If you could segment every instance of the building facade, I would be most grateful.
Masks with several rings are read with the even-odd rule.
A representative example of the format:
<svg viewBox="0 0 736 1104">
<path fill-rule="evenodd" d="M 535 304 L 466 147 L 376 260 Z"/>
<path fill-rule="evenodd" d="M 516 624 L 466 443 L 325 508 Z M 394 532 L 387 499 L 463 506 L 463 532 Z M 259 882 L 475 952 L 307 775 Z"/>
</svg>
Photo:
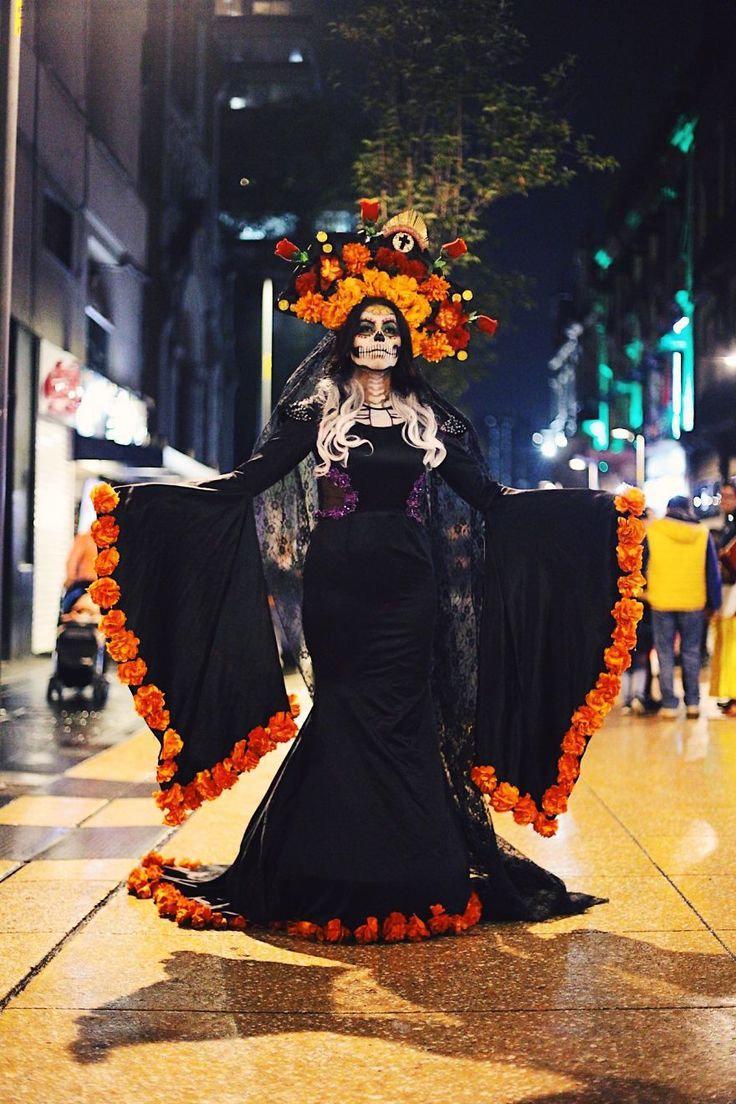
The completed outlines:
<svg viewBox="0 0 736 1104">
<path fill-rule="evenodd" d="M 609 209 L 605 236 L 593 250 L 580 251 L 578 284 L 573 299 L 577 331 L 574 343 L 563 345 L 552 363 L 552 386 L 561 402 L 560 418 L 576 411 L 576 431 L 567 460 L 577 460 L 580 469 L 597 467 L 604 486 L 625 480 L 641 482 L 646 464 L 645 488 L 653 508 L 662 512 L 670 495 L 692 492 L 706 513 L 713 508 L 720 480 L 736 471 L 736 236 L 736 81 L 728 49 L 736 26 L 732 6 L 713 2 L 705 21 L 706 35 L 676 95 L 660 119 L 652 142 L 620 182 Z M 574 388 L 568 389 L 572 353 L 574 360 Z"/>
<path fill-rule="evenodd" d="M 13 263 L 7 541 L 3 553 L 2 656 L 11 657 L 52 650 L 67 554 L 76 530 L 89 526 L 88 488 L 100 477 L 126 482 L 148 478 L 196 478 L 232 460 L 227 383 L 223 367 L 216 223 L 213 204 L 212 85 L 218 61 L 211 36 L 215 0 L 132 0 L 111 4 L 96 0 L 31 0 L 25 5 L 21 52 Z"/>
</svg>

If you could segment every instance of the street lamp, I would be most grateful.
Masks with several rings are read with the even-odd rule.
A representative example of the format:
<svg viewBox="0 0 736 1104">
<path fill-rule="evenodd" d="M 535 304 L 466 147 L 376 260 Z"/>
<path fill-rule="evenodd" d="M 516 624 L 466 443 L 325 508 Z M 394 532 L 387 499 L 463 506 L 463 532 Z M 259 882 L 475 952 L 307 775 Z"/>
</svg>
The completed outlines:
<svg viewBox="0 0 736 1104">
<path fill-rule="evenodd" d="M 637 486 L 644 487 L 646 467 L 646 444 L 643 434 L 635 434 L 631 431 L 624 428 L 615 428 L 611 430 L 611 437 L 615 439 L 625 440 L 634 445 L 635 455 L 636 473 L 635 477 Z"/>
<path fill-rule="evenodd" d="M 736 369 L 736 352 L 727 355 L 723 357 L 723 361 L 726 366 L 730 369 Z"/>
</svg>

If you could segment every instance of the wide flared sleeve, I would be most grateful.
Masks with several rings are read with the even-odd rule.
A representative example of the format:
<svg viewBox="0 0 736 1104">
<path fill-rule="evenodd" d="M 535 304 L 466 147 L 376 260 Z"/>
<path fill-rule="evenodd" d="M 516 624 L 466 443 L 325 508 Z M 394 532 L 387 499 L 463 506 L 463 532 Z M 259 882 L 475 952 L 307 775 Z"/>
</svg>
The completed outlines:
<svg viewBox="0 0 736 1104">
<path fill-rule="evenodd" d="M 95 601 L 107 611 L 101 622 L 110 655 L 118 662 L 118 677 L 131 688 L 136 710 L 162 743 L 157 778 L 162 788 L 156 799 L 168 823 L 180 823 L 188 811 L 233 785 L 241 772 L 255 768 L 262 756 L 296 731 L 281 671 L 254 522 L 253 496 L 280 479 L 312 449 L 316 433 L 316 423 L 285 416 L 267 444 L 234 472 L 199 485 L 144 484 L 113 489 L 103 484 L 92 493 L 98 517 L 91 531 L 100 551 L 97 559 L 98 581 L 89 589 Z"/>
<path fill-rule="evenodd" d="M 620 496 L 585 490 L 512 491 L 491 480 L 458 439 L 447 438 L 448 456 L 438 470 L 450 486 L 485 517 L 485 546 L 482 606 L 478 636 L 478 676 L 474 740 L 475 760 L 470 776 L 497 812 L 510 812 L 518 823 L 529 824 L 545 836 L 556 832 L 556 816 L 565 811 L 590 736 L 600 727 L 619 694 L 622 672 L 628 667 L 643 606 L 637 599 L 642 586 L 643 495 L 633 487 Z"/>
</svg>

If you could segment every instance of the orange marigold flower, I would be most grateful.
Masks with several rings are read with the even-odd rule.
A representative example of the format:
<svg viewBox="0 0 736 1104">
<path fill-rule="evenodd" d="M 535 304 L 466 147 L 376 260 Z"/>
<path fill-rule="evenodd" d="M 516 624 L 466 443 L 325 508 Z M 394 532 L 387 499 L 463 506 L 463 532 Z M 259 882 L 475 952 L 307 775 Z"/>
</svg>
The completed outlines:
<svg viewBox="0 0 736 1104">
<path fill-rule="evenodd" d="M 347 243 L 343 246 L 342 253 L 342 259 L 346 266 L 348 272 L 354 275 L 362 273 L 371 260 L 371 252 L 368 247 L 360 243 Z"/>
<path fill-rule="evenodd" d="M 299 296 L 303 296 L 307 293 L 316 291 L 318 281 L 318 277 L 316 272 L 310 270 L 303 273 L 295 280 L 295 288 Z"/>
<path fill-rule="evenodd" d="M 123 663 L 118 666 L 117 673 L 119 681 L 125 685 L 139 686 L 145 678 L 147 673 L 147 665 L 144 660 L 139 658 L 131 662 Z"/>
<path fill-rule="evenodd" d="M 316 323 L 321 321 L 325 303 L 325 301 L 319 293 L 313 292 L 308 292 L 300 297 L 295 304 L 295 313 L 297 317 L 308 323 Z"/>
<path fill-rule="evenodd" d="M 331 256 L 323 256 L 320 263 L 320 272 L 321 284 L 324 289 L 328 287 L 343 275 L 343 270 L 341 265 L 335 257 Z"/>
<path fill-rule="evenodd" d="M 131 630 L 124 629 L 112 635 L 107 641 L 106 648 L 108 653 L 115 662 L 123 662 L 132 660 L 136 658 L 140 641 Z"/>
<path fill-rule="evenodd" d="M 168 709 L 160 709 L 150 712 L 145 718 L 146 722 L 151 729 L 158 731 L 162 731 L 168 728 L 171 719 Z"/>
<path fill-rule="evenodd" d="M 177 764 L 172 759 L 165 759 L 159 763 L 157 768 L 156 779 L 159 784 L 171 781 L 178 770 Z"/>
<path fill-rule="evenodd" d="M 572 723 L 579 732 L 585 735 L 590 736 L 601 727 L 603 719 L 600 714 L 593 709 L 588 705 L 583 705 L 572 715 Z"/>
<path fill-rule="evenodd" d="M 268 727 L 272 740 L 279 742 L 287 742 L 295 736 L 297 729 L 293 713 L 279 712 L 270 718 Z"/>
<path fill-rule="evenodd" d="M 471 770 L 470 774 L 472 782 L 484 793 L 490 794 L 494 791 L 498 784 L 495 769 L 491 766 L 474 766 Z"/>
<path fill-rule="evenodd" d="M 91 525 L 90 532 L 93 539 L 98 548 L 108 548 L 117 541 L 119 534 L 119 527 L 113 516 L 106 515 L 95 520 Z"/>
<path fill-rule="evenodd" d="M 120 599 L 120 588 L 117 582 L 111 578 L 107 577 L 97 580 L 88 587 L 88 592 L 93 601 L 99 606 L 103 608 L 108 608 L 114 606 Z"/>
<path fill-rule="evenodd" d="M 103 482 L 95 486 L 90 493 L 90 497 L 96 514 L 105 514 L 113 511 L 119 503 L 119 495 L 110 484 Z"/>
<path fill-rule="evenodd" d="M 432 914 L 428 922 L 428 926 L 433 935 L 443 934 L 453 927 L 453 918 L 447 914 L 445 908 L 440 904 L 436 904 L 431 906 L 430 910 Z"/>
<path fill-rule="evenodd" d="M 473 926 L 480 920 L 482 913 L 482 904 L 477 893 L 472 891 L 462 919 L 466 922 L 468 927 Z"/>
<path fill-rule="evenodd" d="M 604 651 L 604 660 L 606 665 L 609 670 L 620 674 L 631 666 L 631 657 L 627 647 L 619 643 L 615 643 Z"/>
<path fill-rule="evenodd" d="M 644 575 L 639 571 L 635 571 L 630 574 L 619 576 L 617 583 L 619 592 L 624 596 L 629 597 L 637 597 L 646 585 L 646 580 Z"/>
<path fill-rule="evenodd" d="M 575 727 L 571 727 L 566 733 L 563 738 L 561 746 L 563 751 L 572 755 L 580 756 L 584 752 L 586 745 L 586 740 L 584 735 Z"/>
<path fill-rule="evenodd" d="M 604 672 L 597 677 L 596 688 L 605 692 L 611 701 L 615 701 L 621 689 L 621 678 L 618 674 Z"/>
<path fill-rule="evenodd" d="M 238 779 L 237 773 L 229 769 L 224 762 L 218 762 L 212 767 L 211 772 L 213 780 L 220 790 L 226 790 L 232 788 L 236 783 Z"/>
<path fill-rule="evenodd" d="M 162 709 L 165 702 L 165 698 L 163 692 L 154 684 L 147 684 L 139 688 L 134 696 L 134 707 L 137 713 L 145 718 L 149 713 L 158 711 Z"/>
<path fill-rule="evenodd" d="M 421 347 L 421 354 L 428 362 L 437 362 L 452 354 L 453 350 L 445 334 L 438 332 L 424 336 Z"/>
<path fill-rule="evenodd" d="M 640 572 L 643 564 L 643 548 L 641 544 L 630 548 L 618 544 L 616 548 L 617 559 L 619 567 L 625 572 Z"/>
<path fill-rule="evenodd" d="M 558 828 L 557 820 L 549 819 L 541 812 L 535 820 L 533 826 L 535 831 L 542 836 L 548 838 L 555 835 Z"/>
<path fill-rule="evenodd" d="M 295 718 L 299 716 L 301 711 L 301 708 L 298 695 L 294 694 L 289 694 L 289 704 L 292 717 Z"/>
<path fill-rule="evenodd" d="M 221 792 L 214 780 L 209 770 L 204 770 L 196 773 L 194 781 L 197 793 L 203 800 L 213 800 L 217 798 Z"/>
<path fill-rule="evenodd" d="M 585 703 L 598 713 L 605 715 L 609 712 L 612 705 L 610 696 L 605 690 L 594 688 L 586 694 Z"/>
<path fill-rule="evenodd" d="M 450 289 L 450 283 L 442 277 L 432 273 L 426 280 L 421 283 L 418 289 L 419 293 L 423 295 L 431 302 L 441 302 L 445 300 Z"/>
<path fill-rule="evenodd" d="M 98 576 L 106 576 L 111 575 L 119 564 L 120 555 L 116 548 L 108 548 L 100 551 L 95 560 L 95 569 Z"/>
<path fill-rule="evenodd" d="M 573 782 L 578 778 L 580 771 L 580 766 L 579 761 L 576 755 L 568 753 L 564 753 L 558 760 L 558 780 L 564 780 L 568 782 Z"/>
<path fill-rule="evenodd" d="M 336 330 L 341 328 L 346 321 L 351 308 L 350 308 L 336 296 L 335 296 L 325 302 L 321 320 L 324 326 L 329 329 Z"/>
<path fill-rule="evenodd" d="M 387 942 L 396 942 L 405 939 L 407 923 L 405 915 L 399 912 L 391 912 L 384 921 L 382 929 L 383 938 Z"/>
<path fill-rule="evenodd" d="M 453 330 L 449 331 L 446 335 L 448 341 L 454 351 L 465 349 L 469 343 L 470 339 L 470 333 L 466 326 L 460 326 Z"/>
<path fill-rule="evenodd" d="M 643 617 L 643 604 L 639 601 L 635 599 L 626 597 L 621 599 L 615 603 L 612 612 L 616 621 L 620 624 L 630 623 L 636 626 Z"/>
<path fill-rule="evenodd" d="M 430 931 L 424 922 L 414 913 L 409 919 L 406 926 L 406 937 L 409 941 L 418 942 L 430 938 Z"/>
<path fill-rule="evenodd" d="M 645 497 L 641 489 L 634 487 L 628 487 L 623 493 L 615 497 L 614 502 L 615 508 L 620 512 L 628 512 L 636 516 L 643 514 L 645 507 Z"/>
<path fill-rule="evenodd" d="M 467 321 L 468 316 L 462 312 L 462 308 L 459 303 L 450 302 L 442 305 L 439 309 L 434 320 L 438 328 L 446 332 L 450 331 L 463 324 Z"/>
<path fill-rule="evenodd" d="M 161 753 L 164 759 L 168 759 L 176 757 L 182 749 L 184 745 L 181 737 L 175 729 L 170 728 L 165 731 L 162 742 L 162 749 Z"/>
<path fill-rule="evenodd" d="M 122 610 L 116 609 L 110 611 L 102 617 L 99 624 L 99 628 L 102 633 L 107 636 L 111 636 L 120 631 L 126 623 L 126 615 Z"/>
<path fill-rule="evenodd" d="M 522 825 L 532 824 L 538 812 L 536 804 L 529 793 L 520 798 L 513 809 L 513 817 L 516 823 Z"/>
<path fill-rule="evenodd" d="M 245 917 L 241 915 L 236 915 L 238 916 L 228 918 L 228 925 L 229 929 L 242 931 L 246 930 L 247 925 L 247 921 Z"/>
<path fill-rule="evenodd" d="M 355 929 L 354 936 L 357 943 L 373 943 L 378 941 L 379 937 L 379 925 L 376 916 L 371 916 L 366 919 L 366 922 Z"/>
<path fill-rule="evenodd" d="M 491 804 L 494 810 L 498 812 L 503 812 L 508 811 L 514 807 L 519 799 L 520 795 L 519 788 L 506 782 L 502 782 L 496 787 L 491 796 Z"/>
<path fill-rule="evenodd" d="M 313 941 L 322 941 L 323 937 L 322 929 L 319 925 L 305 921 L 295 921 L 287 924 L 287 931 L 290 935 Z"/>
<path fill-rule="evenodd" d="M 556 784 L 547 788 L 542 797 L 542 809 L 550 816 L 554 816 L 563 813 L 567 810 L 568 795 L 563 786 Z"/>
<path fill-rule="evenodd" d="M 324 925 L 323 930 L 323 937 L 326 942 L 337 943 L 342 943 L 349 939 L 351 935 L 350 929 L 344 926 L 339 918 L 333 918 Z"/>
<path fill-rule="evenodd" d="M 618 518 L 617 525 L 618 540 L 621 545 L 628 546 L 639 544 L 643 541 L 645 533 L 644 525 L 640 519 L 636 517 L 630 517 L 626 518 Z"/>
<path fill-rule="evenodd" d="M 262 726 L 258 726 L 249 733 L 248 740 L 248 749 L 260 758 L 264 755 L 273 750 L 275 743 L 271 738 L 269 734 Z"/>
</svg>

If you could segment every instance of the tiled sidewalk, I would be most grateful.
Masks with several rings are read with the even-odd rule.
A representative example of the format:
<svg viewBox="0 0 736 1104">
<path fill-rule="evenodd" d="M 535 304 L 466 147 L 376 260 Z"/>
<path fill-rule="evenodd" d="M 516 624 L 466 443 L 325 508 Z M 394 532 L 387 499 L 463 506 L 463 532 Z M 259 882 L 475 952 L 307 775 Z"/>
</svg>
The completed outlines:
<svg viewBox="0 0 736 1104">
<path fill-rule="evenodd" d="M 279 763 L 280 751 L 177 831 L 161 827 L 152 801 L 154 740 L 141 733 L 72 767 L 41 792 L 15 798 L 0 808 L 0 941 L 0 987 L 8 1002 L 0 1015 L 0 1099 L 24 1104 L 85 1104 L 98 1101 L 192 1104 L 342 1104 L 384 1102 L 660 1104 L 732 1104 L 736 1099 L 736 808 L 736 722 L 708 716 L 694 722 L 626 718 L 615 711 L 588 751 L 581 781 L 555 840 L 543 840 L 499 817 L 499 828 L 510 841 L 579 888 L 611 899 L 585 915 L 542 924 L 482 925 L 464 937 L 416 945 L 330 947 L 299 943 L 274 934 L 187 931 L 159 919 L 150 903 L 129 898 L 119 883 L 142 852 L 164 841 L 167 854 L 228 862 L 237 851 L 244 824 Z"/>
</svg>

